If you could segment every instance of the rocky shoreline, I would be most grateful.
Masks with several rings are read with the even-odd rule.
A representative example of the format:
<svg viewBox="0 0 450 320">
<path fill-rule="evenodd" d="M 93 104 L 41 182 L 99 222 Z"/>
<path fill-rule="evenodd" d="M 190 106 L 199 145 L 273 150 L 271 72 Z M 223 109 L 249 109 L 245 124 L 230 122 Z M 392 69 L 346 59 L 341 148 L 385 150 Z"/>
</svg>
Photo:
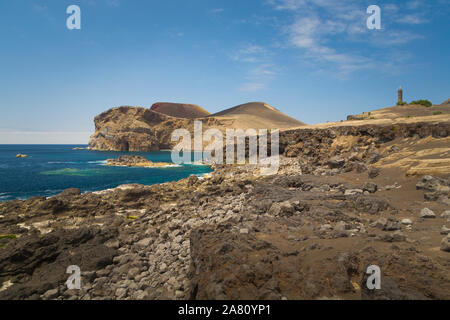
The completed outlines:
<svg viewBox="0 0 450 320">
<path fill-rule="evenodd" d="M 259 177 L 255 166 L 215 166 L 213 172 L 202 180 L 192 176 L 180 181 L 151 186 L 125 185 L 113 189 L 83 194 L 77 189 L 70 189 L 53 198 L 37 197 L 24 201 L 17 200 L 0 203 L 0 299 L 327 299 L 450 299 L 449 196 L 450 178 L 433 159 L 433 147 L 440 156 L 448 151 L 449 124 L 427 124 L 292 130 L 280 136 L 281 161 L 278 175 Z M 367 265 L 378 265 L 382 271 L 382 290 L 370 291 L 365 284 Z M 68 290 L 65 284 L 68 276 L 65 269 L 70 265 L 78 265 L 82 272 L 82 290 Z M 410 170 L 427 164 L 429 159 L 434 166 L 424 166 L 431 175 L 405 174 Z M 420 146 L 429 152 L 410 151 L 411 145 Z M 413 160 L 403 162 L 402 154 Z"/>
</svg>

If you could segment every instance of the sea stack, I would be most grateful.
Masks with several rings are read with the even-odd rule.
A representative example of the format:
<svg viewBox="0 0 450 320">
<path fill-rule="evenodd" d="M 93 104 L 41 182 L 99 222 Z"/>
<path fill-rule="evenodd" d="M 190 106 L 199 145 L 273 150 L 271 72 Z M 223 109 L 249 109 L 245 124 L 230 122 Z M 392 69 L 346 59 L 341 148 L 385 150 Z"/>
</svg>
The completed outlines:
<svg viewBox="0 0 450 320">
<path fill-rule="evenodd" d="M 398 90 L 398 102 L 396 103 L 401 104 L 403 101 L 403 90 L 401 86 L 400 86 Z"/>
<path fill-rule="evenodd" d="M 17 153 L 16 158 L 27 158 L 28 156 L 24 154 L 18 154 Z"/>
</svg>

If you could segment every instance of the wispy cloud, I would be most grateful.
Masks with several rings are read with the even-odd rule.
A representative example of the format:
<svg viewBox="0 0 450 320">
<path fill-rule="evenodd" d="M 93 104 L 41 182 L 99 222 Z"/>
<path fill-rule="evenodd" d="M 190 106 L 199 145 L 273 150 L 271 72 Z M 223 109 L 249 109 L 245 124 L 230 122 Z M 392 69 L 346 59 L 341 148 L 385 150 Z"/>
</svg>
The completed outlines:
<svg viewBox="0 0 450 320">
<path fill-rule="evenodd" d="M 368 16 L 366 12 L 367 7 L 358 0 L 343 0 L 338 3 L 334 0 L 268 0 L 269 4 L 277 11 L 284 11 L 291 14 L 290 22 L 283 27 L 283 32 L 287 37 L 287 41 L 290 46 L 299 49 L 303 58 L 316 65 L 317 70 L 327 69 L 334 70 L 339 77 L 346 76 L 355 71 L 378 67 L 383 61 L 375 60 L 374 48 L 383 47 L 387 50 L 395 51 L 396 49 L 388 46 L 400 46 L 420 38 L 419 34 L 397 27 L 401 24 L 416 25 L 428 22 L 424 17 L 424 4 L 421 0 L 410 1 L 400 7 L 395 4 L 387 4 L 382 6 L 382 30 L 368 30 L 366 26 L 366 20 Z M 392 52 L 385 55 L 389 56 Z"/>
<path fill-rule="evenodd" d="M 240 91 L 246 91 L 250 92 L 263 90 L 267 87 L 271 80 L 273 80 L 278 72 L 276 66 L 271 62 L 272 52 L 269 50 L 261 46 L 253 44 L 248 44 L 230 54 L 230 58 L 234 61 L 241 64 L 242 68 L 245 70 L 245 74 L 243 78 L 244 81 L 239 88 Z"/>
<path fill-rule="evenodd" d="M 47 11 L 47 7 L 46 6 L 41 4 L 36 3 L 32 5 L 34 6 L 33 7 L 36 12 L 42 13 Z"/>
<path fill-rule="evenodd" d="M 422 24 L 428 22 L 427 20 L 420 15 L 416 14 L 409 14 L 399 17 L 398 22 L 402 23 L 411 24 Z"/>
<path fill-rule="evenodd" d="M 267 88 L 272 80 L 274 79 L 278 73 L 277 67 L 273 64 L 266 63 L 268 64 L 256 64 L 251 68 L 247 72 L 244 78 L 244 82 L 239 89 L 241 91 L 259 91 Z"/>
<path fill-rule="evenodd" d="M 183 37 L 185 35 L 184 32 L 177 31 L 173 30 L 169 30 L 168 33 L 168 35 L 172 38 L 176 38 Z"/>
<path fill-rule="evenodd" d="M 248 83 L 244 83 L 239 89 L 240 91 L 247 92 L 253 92 L 260 91 L 266 88 L 268 86 L 264 83 L 258 82 L 246 82 Z"/>
<path fill-rule="evenodd" d="M 120 1 L 118 0 L 106 0 L 106 4 L 111 7 L 119 7 L 120 5 Z"/>
<path fill-rule="evenodd" d="M 51 13 L 47 6 L 43 4 L 34 3 L 32 6 L 33 10 L 39 15 L 49 22 L 53 24 L 57 23 L 56 22 L 56 20 L 54 17 Z"/>
<path fill-rule="evenodd" d="M 260 62 L 264 59 L 267 58 L 267 53 L 268 53 L 266 49 L 258 45 L 250 44 L 252 45 L 247 45 L 240 48 L 240 49 L 236 50 L 230 54 L 231 59 L 235 61 L 241 62 L 245 62 L 254 63 Z"/>
<path fill-rule="evenodd" d="M 208 11 L 211 12 L 209 13 L 215 14 L 223 12 L 225 10 L 222 8 L 215 8 Z"/>
</svg>

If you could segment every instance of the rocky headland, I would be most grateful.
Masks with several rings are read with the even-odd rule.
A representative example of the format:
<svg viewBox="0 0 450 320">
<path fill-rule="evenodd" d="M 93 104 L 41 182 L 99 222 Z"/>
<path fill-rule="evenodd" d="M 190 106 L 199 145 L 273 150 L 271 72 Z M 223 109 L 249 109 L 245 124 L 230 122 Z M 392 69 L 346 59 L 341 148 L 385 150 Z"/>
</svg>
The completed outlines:
<svg viewBox="0 0 450 320">
<path fill-rule="evenodd" d="M 450 170 L 450 118 L 445 114 L 438 117 L 395 120 L 353 121 L 283 130 L 280 134 L 280 169 L 276 175 L 260 176 L 255 165 L 215 165 L 213 173 L 201 179 L 194 176 L 179 181 L 150 186 L 123 185 L 113 189 L 83 194 L 77 189 L 70 189 L 52 198 L 37 197 L 24 201 L 17 200 L 0 203 L 0 299 L 327 299 L 450 299 Z M 156 117 L 166 117 L 144 109 L 119 108 L 96 117 L 97 132 L 91 146 L 123 148 L 113 129 L 102 133 L 109 117 L 117 124 L 131 112 L 148 125 Z M 68 265 L 78 265 L 82 272 L 82 290 L 68 290 L 65 284 Z M 382 271 L 381 290 L 370 291 L 366 286 L 368 265 L 378 265 Z M 139 140 L 126 140 L 128 149 L 153 147 Z M 157 142 L 158 146 L 168 146 L 163 134 Z M 137 126 L 132 129 L 137 138 L 141 134 Z M 184 119 L 158 118 L 167 121 L 185 121 Z"/>
<path fill-rule="evenodd" d="M 202 121 L 203 132 L 213 127 L 224 132 L 227 128 L 254 129 L 279 129 L 297 127 L 305 124 L 286 115 L 267 104 L 259 102 L 240 105 L 211 115 L 206 111 L 195 105 L 184 104 L 158 103 L 154 105 L 150 109 L 139 107 L 130 107 L 124 106 L 110 109 L 95 117 L 95 133 L 90 137 L 89 149 L 94 150 L 121 151 L 154 151 L 172 149 L 178 142 L 171 140 L 172 132 L 176 129 L 187 129 L 193 136 L 194 120 Z"/>
</svg>

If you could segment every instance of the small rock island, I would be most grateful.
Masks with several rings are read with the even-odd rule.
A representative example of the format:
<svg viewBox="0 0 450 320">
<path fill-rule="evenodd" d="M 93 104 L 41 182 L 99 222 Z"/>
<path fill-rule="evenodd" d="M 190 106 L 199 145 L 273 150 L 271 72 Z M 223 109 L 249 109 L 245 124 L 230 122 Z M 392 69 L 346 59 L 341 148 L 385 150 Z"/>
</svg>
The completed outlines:
<svg viewBox="0 0 450 320">
<path fill-rule="evenodd" d="M 124 155 L 122 156 L 121 156 L 117 159 L 106 159 L 107 163 L 105 163 L 109 166 L 115 166 L 138 167 L 163 167 L 176 165 L 172 163 L 162 162 L 153 162 L 149 160 L 142 156 L 131 155 Z"/>
</svg>

